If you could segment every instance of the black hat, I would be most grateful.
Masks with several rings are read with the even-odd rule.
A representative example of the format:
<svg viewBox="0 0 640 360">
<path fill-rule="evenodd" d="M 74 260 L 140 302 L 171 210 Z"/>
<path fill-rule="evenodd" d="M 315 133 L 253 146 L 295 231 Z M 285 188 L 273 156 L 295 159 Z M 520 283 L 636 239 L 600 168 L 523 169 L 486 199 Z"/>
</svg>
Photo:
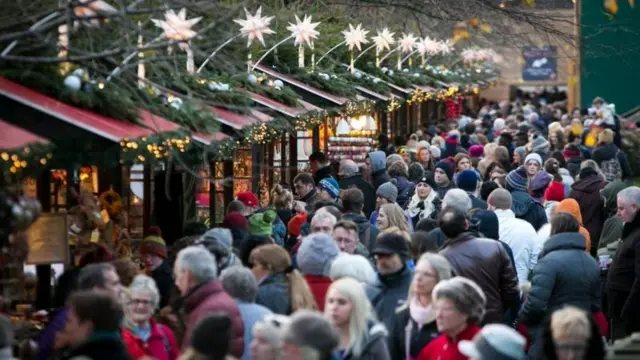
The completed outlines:
<svg viewBox="0 0 640 360">
<path fill-rule="evenodd" d="M 419 180 L 416 182 L 416 186 L 419 183 L 425 183 L 431 187 L 432 189 L 436 189 L 438 187 L 437 186 L 434 179 L 433 172 L 429 171 L 426 171 L 424 176 Z"/>
<path fill-rule="evenodd" d="M 376 239 L 376 243 L 372 252 L 372 254 L 377 255 L 377 254 L 384 255 L 391 255 L 396 254 L 402 257 L 409 257 L 409 251 L 408 242 L 406 238 L 400 234 L 396 233 L 385 233 L 387 234 L 382 234 Z"/>
</svg>

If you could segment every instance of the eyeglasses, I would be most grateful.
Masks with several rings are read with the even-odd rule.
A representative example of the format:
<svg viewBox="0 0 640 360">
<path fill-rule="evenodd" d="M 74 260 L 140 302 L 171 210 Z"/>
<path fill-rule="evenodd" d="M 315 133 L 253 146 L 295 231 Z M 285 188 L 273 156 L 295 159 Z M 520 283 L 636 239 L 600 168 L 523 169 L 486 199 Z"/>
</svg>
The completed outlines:
<svg viewBox="0 0 640 360">
<path fill-rule="evenodd" d="M 152 304 L 152 301 L 147 299 L 130 299 L 128 303 L 131 305 L 147 305 L 147 306 Z"/>
</svg>

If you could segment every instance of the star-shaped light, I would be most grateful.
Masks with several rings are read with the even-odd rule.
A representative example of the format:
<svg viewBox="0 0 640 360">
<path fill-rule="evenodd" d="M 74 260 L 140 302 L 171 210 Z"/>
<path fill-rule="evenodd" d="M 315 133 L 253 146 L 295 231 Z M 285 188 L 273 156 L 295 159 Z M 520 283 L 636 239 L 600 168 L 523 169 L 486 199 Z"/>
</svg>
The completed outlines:
<svg viewBox="0 0 640 360">
<path fill-rule="evenodd" d="M 403 36 L 399 42 L 400 42 L 400 47 L 402 52 L 405 53 L 410 53 L 414 50 L 417 38 L 411 33 L 407 34 L 403 34 Z"/>
<path fill-rule="evenodd" d="M 99 15 L 110 14 L 116 13 L 118 10 L 106 2 L 101 0 L 97 0 L 93 1 L 89 0 L 79 0 L 77 4 L 73 9 L 75 15 L 79 17 L 95 17 Z M 91 24 L 98 25 L 99 19 L 90 19 Z"/>
<path fill-rule="evenodd" d="M 448 42 L 436 40 L 428 37 L 424 37 L 426 38 L 418 40 L 416 47 L 420 55 L 424 56 L 426 55 L 445 54 L 451 52 L 451 46 Z"/>
<path fill-rule="evenodd" d="M 355 28 L 349 23 L 349 30 L 342 31 L 343 35 L 344 33 L 346 43 L 349 48 L 349 50 L 353 51 L 354 47 L 361 51 L 362 44 L 367 44 L 368 42 L 366 36 L 369 32 L 369 31 L 361 28 L 361 24 L 358 24 Z"/>
<path fill-rule="evenodd" d="M 202 19 L 199 17 L 187 20 L 186 17 L 186 9 L 182 8 L 177 15 L 173 10 L 169 10 L 164 14 L 165 20 L 160 20 L 152 19 L 152 22 L 158 27 L 163 29 L 165 37 L 171 40 L 182 41 L 188 41 L 197 35 L 197 32 L 190 29 Z"/>
<path fill-rule="evenodd" d="M 249 47 L 254 39 L 260 42 L 264 46 L 265 44 L 263 35 L 266 35 L 275 33 L 269 26 L 274 17 L 272 16 L 261 16 L 262 7 L 259 7 L 255 15 L 253 15 L 245 8 L 246 19 L 236 19 L 233 21 L 241 25 L 240 33 L 248 39 L 247 47 Z"/>
<path fill-rule="evenodd" d="M 385 27 L 382 32 L 378 31 L 376 36 L 372 38 L 376 46 L 378 52 L 385 50 L 390 50 L 391 45 L 396 42 L 394 38 L 395 33 L 389 31 L 389 29 Z"/>
<path fill-rule="evenodd" d="M 303 22 L 297 15 L 295 16 L 296 24 L 290 23 L 287 28 L 295 39 L 294 44 L 297 45 L 301 45 L 305 43 L 309 46 L 311 46 L 312 41 L 318 37 L 319 33 L 315 28 L 321 23 L 311 23 L 312 17 L 305 15 Z"/>
</svg>

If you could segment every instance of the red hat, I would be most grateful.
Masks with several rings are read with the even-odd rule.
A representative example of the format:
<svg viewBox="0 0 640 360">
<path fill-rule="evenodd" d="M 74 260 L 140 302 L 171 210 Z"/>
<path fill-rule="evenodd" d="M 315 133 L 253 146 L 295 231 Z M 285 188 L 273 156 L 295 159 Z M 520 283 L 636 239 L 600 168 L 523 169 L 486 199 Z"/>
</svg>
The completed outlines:
<svg viewBox="0 0 640 360">
<path fill-rule="evenodd" d="M 246 191 L 242 191 L 244 192 L 239 192 L 236 197 L 239 201 L 243 203 L 246 207 L 258 207 L 258 199 L 256 195 L 254 193 Z"/>
<path fill-rule="evenodd" d="M 544 193 L 544 199 L 547 201 L 561 201 L 565 199 L 565 188 L 563 183 L 557 181 L 553 181 L 547 188 Z"/>
<path fill-rule="evenodd" d="M 247 230 L 247 219 L 239 212 L 235 211 L 229 213 L 224 217 L 223 222 L 223 227 L 230 229 L 237 229 L 235 228 L 243 229 Z"/>
<path fill-rule="evenodd" d="M 300 214 L 298 214 L 289 220 L 287 227 L 288 231 L 292 236 L 297 237 L 300 235 L 302 226 L 306 223 L 307 223 L 307 216 L 308 216 L 306 212 Z"/>
</svg>

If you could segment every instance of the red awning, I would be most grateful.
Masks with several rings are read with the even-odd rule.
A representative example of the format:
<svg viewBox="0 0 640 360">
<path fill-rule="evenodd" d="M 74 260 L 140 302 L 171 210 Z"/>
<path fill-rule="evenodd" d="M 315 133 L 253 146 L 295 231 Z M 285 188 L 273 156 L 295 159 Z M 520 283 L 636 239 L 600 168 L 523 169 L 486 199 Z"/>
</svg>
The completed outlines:
<svg viewBox="0 0 640 360">
<path fill-rule="evenodd" d="M 34 134 L 23 129 L 8 123 L 0 119 L 0 149 L 7 150 L 12 149 L 21 148 L 29 144 L 37 143 L 44 144 L 49 144 L 49 140 Z"/>
<path fill-rule="evenodd" d="M 277 111 L 286 116 L 292 117 L 296 117 L 301 115 L 309 111 L 315 110 L 319 110 L 321 109 L 307 102 L 301 100 L 299 101 L 302 107 L 293 107 L 283 104 L 271 99 L 261 95 L 247 91 L 248 94 L 254 102 L 261 105 L 273 110 Z"/>
<path fill-rule="evenodd" d="M 164 118 L 160 117 L 145 110 L 140 110 L 140 121 L 147 127 L 155 132 L 168 132 L 180 130 L 181 126 Z"/>
<path fill-rule="evenodd" d="M 0 78 L 0 94 L 18 102 L 104 138 L 118 143 L 123 138 L 134 138 L 153 135 L 162 129 L 177 129 L 179 126 L 145 112 L 141 112 L 141 120 L 144 124 L 148 124 L 149 128 L 106 117 L 92 112 L 74 107 L 4 78 Z"/>
<path fill-rule="evenodd" d="M 233 128 L 239 130 L 247 126 L 252 125 L 258 122 L 265 122 L 269 121 L 273 119 L 272 117 L 256 110 L 251 110 L 250 113 L 245 115 L 232 112 L 221 108 L 215 107 L 210 108 L 214 115 L 220 122 Z"/>
<path fill-rule="evenodd" d="M 349 99 L 339 96 L 335 96 L 321 90 L 315 88 L 295 79 L 294 78 L 280 73 L 268 67 L 261 65 L 257 65 L 256 69 L 276 78 L 291 85 L 308 92 L 341 106 L 347 103 Z"/>
</svg>

